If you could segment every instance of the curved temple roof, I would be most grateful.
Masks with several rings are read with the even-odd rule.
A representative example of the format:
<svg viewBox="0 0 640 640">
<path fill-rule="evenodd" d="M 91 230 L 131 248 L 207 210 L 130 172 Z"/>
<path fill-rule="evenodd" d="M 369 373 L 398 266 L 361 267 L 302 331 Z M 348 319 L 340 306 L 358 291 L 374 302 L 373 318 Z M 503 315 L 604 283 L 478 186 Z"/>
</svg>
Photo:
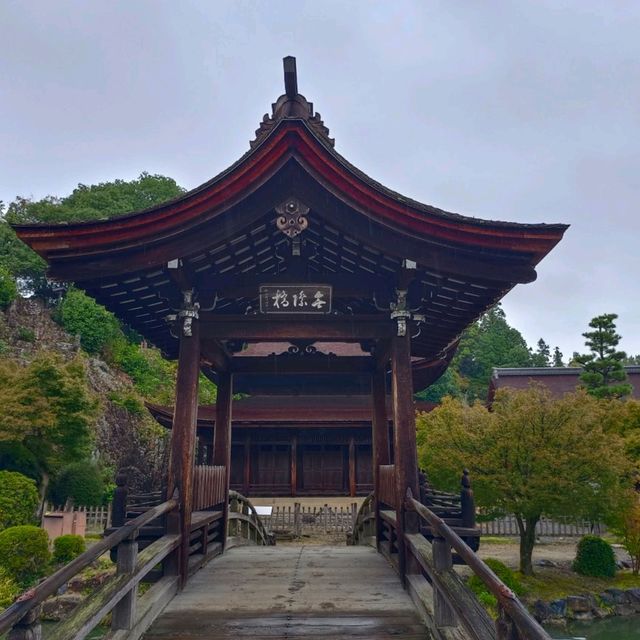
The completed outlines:
<svg viewBox="0 0 640 640">
<path fill-rule="evenodd" d="M 366 314 L 389 318 L 389 307 L 398 288 L 407 289 L 410 309 L 425 316 L 413 341 L 413 353 L 431 363 L 450 359 L 452 346 L 463 329 L 516 284 L 536 280 L 535 266 L 561 239 L 567 224 L 522 224 L 482 220 L 444 211 L 401 196 L 371 179 L 339 156 L 320 115 L 298 91 L 294 58 L 285 58 L 285 93 L 273 104 L 271 115 L 265 115 L 248 152 L 232 166 L 208 182 L 174 200 L 146 210 L 106 220 L 53 226 L 32 224 L 14 226 L 18 236 L 48 261 L 51 278 L 74 281 L 170 356 L 177 355 L 177 342 L 165 318 L 181 305 L 181 290 L 192 288 L 198 292 L 201 307 L 237 316 L 255 313 L 258 297 L 256 283 L 331 281 L 336 292 L 335 314 L 347 316 Z M 297 241 L 288 237 L 276 223 L 284 204 L 293 201 L 301 207 L 304 225 Z M 169 265 L 177 260 L 188 279 L 178 280 Z M 411 278 L 406 278 L 406 266 L 413 268 Z"/>
</svg>

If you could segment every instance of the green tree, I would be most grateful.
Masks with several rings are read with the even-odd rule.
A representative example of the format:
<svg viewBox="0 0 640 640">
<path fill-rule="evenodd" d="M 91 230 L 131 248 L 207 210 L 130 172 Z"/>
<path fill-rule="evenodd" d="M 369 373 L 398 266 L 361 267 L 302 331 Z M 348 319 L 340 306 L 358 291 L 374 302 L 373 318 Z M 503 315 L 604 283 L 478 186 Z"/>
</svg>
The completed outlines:
<svg viewBox="0 0 640 640">
<path fill-rule="evenodd" d="M 580 378 L 582 386 L 586 389 L 589 394 L 599 398 L 621 398 L 628 395 L 632 392 L 632 387 L 627 381 L 627 377 L 623 364 L 626 357 L 625 352 L 616 350 L 622 336 L 617 334 L 615 322 L 618 314 L 603 314 L 592 319 L 588 325 L 593 329 L 582 334 L 586 338 L 585 343 L 591 353 L 574 355 L 574 359 L 583 369 Z"/>
<path fill-rule="evenodd" d="M 557 345 L 554 349 L 553 354 L 553 361 L 552 366 L 555 367 L 564 367 L 563 359 L 563 355 L 558 346 Z"/>
<path fill-rule="evenodd" d="M 19 197 L 6 208 L 0 202 L 0 266 L 6 268 L 18 282 L 19 288 L 49 299 L 52 295 L 52 289 L 45 276 L 46 264 L 38 255 L 18 239 L 10 224 L 45 223 L 63 223 L 104 219 L 151 207 L 181 195 L 185 191 L 172 178 L 143 172 L 138 178 L 130 181 L 118 180 L 88 186 L 80 184 L 70 195 L 61 198 L 50 196 L 37 201 Z"/>
<path fill-rule="evenodd" d="M 32 524 L 34 520 L 39 501 L 35 481 L 17 472 L 5 471 L 0 471 L 0 529 L 21 525 Z"/>
<path fill-rule="evenodd" d="M 535 367 L 546 367 L 550 366 L 551 356 L 550 348 L 548 344 L 543 340 L 545 339 L 540 338 L 537 343 L 537 347 L 535 352 L 531 354 L 531 365 Z"/>
<path fill-rule="evenodd" d="M 73 462 L 62 469 L 51 486 L 50 499 L 57 505 L 64 505 L 69 498 L 76 506 L 95 506 L 103 504 L 105 492 L 105 484 L 101 473 L 95 464 L 88 461 Z"/>
<path fill-rule="evenodd" d="M 10 361 L 0 361 L 0 405 L 3 409 L 0 418 L 0 441 L 22 444 L 36 460 L 43 479 L 41 489 L 44 494 L 50 475 L 64 465 L 87 456 L 90 450 L 92 421 L 95 414 L 96 404 L 88 388 L 83 357 L 77 357 L 66 363 L 56 354 L 40 353 L 28 366 L 22 366 Z"/>
<path fill-rule="evenodd" d="M 519 331 L 508 324 L 505 314 L 500 305 L 496 305 L 465 331 L 461 339 L 457 353 L 452 362 L 452 367 L 460 375 L 462 391 L 469 400 L 486 399 L 491 375 L 493 367 L 524 367 L 531 366 L 531 354 L 525 340 Z"/>
<path fill-rule="evenodd" d="M 185 191 L 173 179 L 159 175 L 154 175 L 144 172 L 136 179 L 129 181 L 119 179 L 94 185 L 79 184 L 70 195 L 61 198 L 50 196 L 38 201 L 33 201 L 23 198 L 18 198 L 7 207 L 6 219 L 11 223 L 57 223 L 86 221 L 109 218 L 148 208 L 181 195 Z"/>
<path fill-rule="evenodd" d="M 441 406 L 418 417 L 419 461 L 437 488 L 456 490 L 460 468 L 468 468 L 474 480 L 474 491 L 478 505 L 489 512 L 514 514 L 520 533 L 520 570 L 526 574 L 532 574 L 531 557 L 535 542 L 535 526 L 542 516 L 556 517 L 561 516 L 585 517 L 595 520 L 603 519 L 615 509 L 623 480 L 629 469 L 621 438 L 612 432 L 605 433 L 602 424 L 606 408 L 602 402 L 580 391 L 555 400 L 544 386 L 534 385 L 525 390 L 500 389 L 490 410 L 478 402 L 471 406 L 457 399 L 445 398 Z"/>
<path fill-rule="evenodd" d="M 82 291 L 72 288 L 66 294 L 60 305 L 59 312 L 60 322 L 67 332 L 80 338 L 81 345 L 88 353 L 95 354 L 100 352 L 108 345 L 114 342 L 121 333 L 119 323 L 115 316 L 88 296 Z"/>
<path fill-rule="evenodd" d="M 422 401 L 438 403 L 446 396 L 458 397 L 462 394 L 461 387 L 460 378 L 457 372 L 450 366 L 436 382 L 423 391 L 416 393 L 416 398 Z"/>
<path fill-rule="evenodd" d="M 7 308 L 17 296 L 17 286 L 15 280 L 6 267 L 0 265 L 0 310 Z"/>
</svg>

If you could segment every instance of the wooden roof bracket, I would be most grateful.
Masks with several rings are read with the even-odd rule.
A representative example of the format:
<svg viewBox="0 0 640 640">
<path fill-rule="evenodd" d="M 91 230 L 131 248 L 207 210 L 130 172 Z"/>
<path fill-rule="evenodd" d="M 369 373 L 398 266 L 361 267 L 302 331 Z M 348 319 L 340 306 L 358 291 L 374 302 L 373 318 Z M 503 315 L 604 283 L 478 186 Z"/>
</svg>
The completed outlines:
<svg viewBox="0 0 640 640">
<path fill-rule="evenodd" d="M 390 304 L 391 309 L 390 318 L 396 321 L 397 325 L 397 334 L 400 338 L 406 335 L 408 321 L 413 320 L 419 323 L 425 320 L 425 315 L 415 313 L 419 309 L 409 309 L 407 305 L 407 297 L 409 284 L 414 279 L 417 268 L 417 263 L 409 259 L 404 259 L 402 265 L 402 270 L 399 275 L 396 291 L 396 301 Z"/>
</svg>

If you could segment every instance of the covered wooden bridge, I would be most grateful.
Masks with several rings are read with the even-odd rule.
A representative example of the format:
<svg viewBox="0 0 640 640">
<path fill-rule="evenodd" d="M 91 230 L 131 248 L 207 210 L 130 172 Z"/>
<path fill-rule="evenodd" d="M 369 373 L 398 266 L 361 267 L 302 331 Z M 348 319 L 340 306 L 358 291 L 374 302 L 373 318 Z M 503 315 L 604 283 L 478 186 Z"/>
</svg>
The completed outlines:
<svg viewBox="0 0 640 640">
<path fill-rule="evenodd" d="M 121 501 L 119 527 L 92 550 L 43 583 L 0 617 L 0 632 L 14 626 L 12 638 L 32 637 L 39 602 L 100 552 L 117 548 L 118 574 L 55 632 L 59 638 L 83 637 L 112 609 L 112 638 L 139 637 L 151 625 L 149 637 L 169 637 L 162 628 L 198 582 L 197 591 L 210 606 L 224 584 L 231 590 L 247 577 L 257 586 L 270 573 L 232 571 L 248 559 L 236 548 L 190 579 L 206 561 L 244 540 L 266 545 L 271 540 L 249 503 L 230 490 L 233 394 L 270 395 L 282 416 L 302 398 L 317 395 L 366 396 L 370 411 L 373 491 L 360 513 L 351 542 L 370 542 L 389 562 L 363 557 L 361 575 L 344 559 L 344 575 L 332 564 L 336 589 L 343 582 L 366 595 L 373 580 L 383 595 L 404 586 L 419 605 L 414 623 L 428 626 L 429 632 L 393 633 L 393 626 L 367 637 L 502 638 L 547 638 L 517 600 L 458 536 L 477 536 L 474 526 L 463 527 L 463 505 L 447 506 L 433 490 L 429 509 L 421 503 L 416 448 L 414 391 L 428 386 L 447 368 L 462 330 L 517 284 L 535 281 L 537 263 L 560 241 L 566 226 L 485 221 L 448 212 L 413 201 L 374 182 L 339 155 L 320 115 L 298 91 L 295 58 L 284 58 L 285 91 L 260 124 L 249 151 L 235 164 L 207 183 L 168 203 L 118 218 L 60 226 L 17 225 L 18 236 L 48 261 L 50 278 L 74 282 L 178 363 L 176 402 L 172 415 L 171 452 L 164 503 L 147 505 Z M 170 637 L 305 637 L 314 633 L 302 623 L 283 635 L 254 597 L 256 616 L 238 633 L 216 636 L 190 615 L 183 616 Z M 197 466 L 198 378 L 201 370 L 217 383 L 218 392 L 209 451 Z M 499 598 L 501 617 L 495 626 L 451 567 L 454 560 L 467 562 Z M 374 596 L 351 616 L 356 622 L 321 637 L 353 636 L 382 606 Z M 291 550 L 300 556 L 289 579 L 295 592 L 305 552 Z M 154 586 L 138 600 L 137 585 L 145 577 L 155 579 Z M 246 611 L 247 601 L 230 598 L 225 610 Z M 313 561 L 319 581 L 325 564 L 322 555 Z M 182 590 L 165 614 L 151 624 L 178 590 Z M 392 565 L 400 578 L 392 590 Z M 185 611 L 201 608 L 197 597 Z M 119 479 L 121 498 L 127 490 Z M 366 573 L 374 563 L 379 572 Z"/>
</svg>

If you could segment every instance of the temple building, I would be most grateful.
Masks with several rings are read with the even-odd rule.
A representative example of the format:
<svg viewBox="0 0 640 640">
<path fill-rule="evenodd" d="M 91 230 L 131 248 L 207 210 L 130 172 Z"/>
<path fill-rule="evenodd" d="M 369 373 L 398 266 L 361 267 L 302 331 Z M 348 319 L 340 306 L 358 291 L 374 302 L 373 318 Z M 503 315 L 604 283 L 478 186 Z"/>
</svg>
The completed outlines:
<svg viewBox="0 0 640 640">
<path fill-rule="evenodd" d="M 488 397 L 490 403 L 494 399 L 496 391 L 501 388 L 525 389 L 531 384 L 541 384 L 547 387 L 555 397 L 559 397 L 567 393 L 574 392 L 580 384 L 580 375 L 583 369 L 579 367 L 533 367 L 529 368 L 494 368 L 490 382 Z M 624 367 L 629 382 L 633 388 L 631 398 L 640 399 L 640 366 L 632 365 Z"/>
<path fill-rule="evenodd" d="M 380 505 L 392 505 L 397 512 L 392 539 L 403 540 L 405 531 L 417 531 L 416 514 L 407 512 L 406 495 L 419 496 L 414 392 L 428 387 L 448 366 L 462 331 L 516 285 L 534 282 L 537 265 L 561 239 L 567 227 L 562 224 L 529 224 L 481 220 L 425 205 L 386 188 L 349 163 L 338 153 L 321 116 L 298 90 L 295 58 L 284 58 L 285 90 L 262 120 L 246 154 L 212 180 L 168 202 L 112 219 L 58 225 L 18 225 L 17 235 L 48 262 L 50 278 L 74 282 L 178 364 L 175 407 L 149 407 L 156 417 L 171 427 L 171 453 L 167 477 L 168 495 L 179 495 L 183 566 L 187 563 L 192 512 L 202 507 L 201 496 L 214 495 L 208 502 L 225 506 L 230 484 L 255 492 L 360 492 L 375 487 L 379 542 L 385 537 Z M 217 382 L 216 408 L 197 406 L 199 372 Z M 399 545 L 400 574 L 405 574 L 405 546 Z"/>
</svg>

